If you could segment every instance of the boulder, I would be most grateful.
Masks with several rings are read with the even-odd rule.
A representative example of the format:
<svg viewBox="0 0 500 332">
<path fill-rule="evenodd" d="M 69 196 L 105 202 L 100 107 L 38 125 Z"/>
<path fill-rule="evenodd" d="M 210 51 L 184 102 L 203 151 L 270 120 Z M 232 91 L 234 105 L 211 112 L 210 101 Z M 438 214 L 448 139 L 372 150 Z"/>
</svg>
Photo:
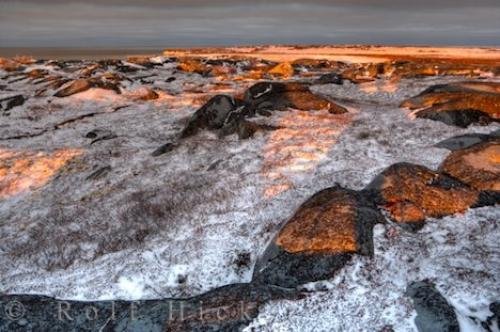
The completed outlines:
<svg viewBox="0 0 500 332">
<path fill-rule="evenodd" d="M 177 67 L 177 69 L 188 73 L 196 73 L 201 75 L 206 76 L 211 72 L 211 68 L 209 67 L 199 59 L 190 58 L 186 58 L 179 61 L 179 63 Z"/>
<path fill-rule="evenodd" d="M 260 82 L 250 87 L 245 93 L 244 101 L 250 113 L 254 113 L 260 110 L 286 110 L 290 108 L 306 111 L 327 109 L 330 113 L 339 114 L 348 112 L 345 108 L 326 98 L 316 95 L 309 90 L 309 84 L 300 82 Z"/>
<path fill-rule="evenodd" d="M 276 77 L 285 78 L 289 78 L 293 76 L 294 74 L 294 67 L 288 62 L 283 62 L 269 69 L 267 73 L 272 76 Z"/>
<path fill-rule="evenodd" d="M 15 107 L 23 105 L 26 99 L 23 95 L 17 95 L 13 96 L 7 97 L 0 99 L 0 111 L 6 112 L 10 110 Z"/>
<path fill-rule="evenodd" d="M 342 85 L 343 83 L 343 81 L 342 76 L 336 73 L 328 73 L 319 77 L 314 83 L 317 84 L 333 84 Z"/>
<path fill-rule="evenodd" d="M 453 151 L 464 149 L 472 146 L 479 143 L 483 142 L 492 141 L 500 139 L 500 133 L 496 132 L 493 132 L 489 134 L 474 133 L 462 135 L 457 136 L 449 138 L 436 144 L 435 146 L 440 148 L 444 148 Z"/>
<path fill-rule="evenodd" d="M 322 190 L 314 195 L 301 205 L 294 215 L 283 227 L 272 241 L 255 266 L 253 280 L 257 282 L 284 287 L 294 287 L 309 282 L 331 278 L 334 273 L 345 265 L 352 255 L 357 254 L 371 256 L 373 252 L 373 240 L 372 231 L 374 224 L 382 219 L 375 205 L 358 192 L 342 188 L 337 186 Z"/>
<path fill-rule="evenodd" d="M 415 323 L 419 332 L 459 332 L 460 330 L 456 314 L 453 308 L 440 293 L 433 284 L 427 281 L 420 281 L 409 284 L 406 291 L 406 295 L 412 299 L 414 307 L 417 313 L 415 320 Z"/>
<path fill-rule="evenodd" d="M 195 112 L 188 122 L 181 134 L 182 138 L 188 137 L 194 135 L 201 129 L 217 130 L 222 128 L 225 124 L 230 113 L 236 110 L 238 103 L 233 97 L 225 95 L 216 95 L 210 99 L 207 103 Z"/>
<path fill-rule="evenodd" d="M 495 191 L 500 192 L 500 137 L 496 139 L 484 142 L 462 149 L 451 152 L 441 165 L 440 170 L 450 176 L 478 190 L 485 191 Z"/>
<path fill-rule="evenodd" d="M 418 95 L 403 102 L 400 107 L 406 107 L 412 109 L 421 109 L 415 113 L 416 117 L 429 119 L 443 122 L 447 124 L 462 127 L 466 127 L 472 124 L 486 124 L 500 121 L 500 94 L 498 91 L 500 88 L 500 84 L 483 82 L 479 83 L 465 82 L 460 83 L 442 84 L 433 86 L 425 90 Z"/>
<path fill-rule="evenodd" d="M 0 295 L 0 331 L 126 331 L 135 332 L 150 331 L 154 332 L 175 331 L 233 331 L 241 329 L 257 316 L 260 307 L 269 301 L 280 299 L 297 299 L 301 295 L 292 291 L 269 286 L 249 284 L 233 284 L 216 289 L 196 297 L 185 299 L 168 299 L 133 301 L 66 301 L 38 295 Z"/>
<path fill-rule="evenodd" d="M 78 93 L 83 92 L 93 87 L 93 83 L 90 80 L 86 79 L 78 79 L 76 80 L 75 80 L 69 85 L 56 92 L 54 95 L 56 97 L 65 97 Z"/>
<path fill-rule="evenodd" d="M 432 217 L 437 218 L 462 212 L 475 205 L 479 199 L 479 192 L 456 180 L 422 166 L 408 163 L 398 163 L 389 167 L 373 180 L 365 189 L 374 198 L 377 203 L 385 209 L 392 220 L 414 229 L 422 226 L 426 218 Z"/>
</svg>

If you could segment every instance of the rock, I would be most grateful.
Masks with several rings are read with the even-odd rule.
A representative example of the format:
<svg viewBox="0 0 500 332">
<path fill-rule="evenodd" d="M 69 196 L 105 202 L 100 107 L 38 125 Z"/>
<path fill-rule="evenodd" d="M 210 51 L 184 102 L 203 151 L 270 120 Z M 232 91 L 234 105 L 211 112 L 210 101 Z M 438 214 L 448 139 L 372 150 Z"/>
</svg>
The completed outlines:
<svg viewBox="0 0 500 332">
<path fill-rule="evenodd" d="M 155 100 L 159 98 L 159 97 L 158 93 L 153 90 L 149 88 L 144 88 L 137 92 L 137 99 L 140 100 L 144 101 Z"/>
<path fill-rule="evenodd" d="M 23 95 L 16 95 L 14 96 L 2 98 L 0 100 L 0 109 L 4 112 L 6 112 L 10 110 L 15 107 L 23 105 L 26 99 L 25 99 Z"/>
<path fill-rule="evenodd" d="M 27 77 L 33 80 L 38 79 L 45 77 L 48 73 L 48 71 L 43 69 L 33 69 L 26 74 Z"/>
<path fill-rule="evenodd" d="M 354 83 L 360 83 L 372 81 L 379 77 L 380 75 L 384 74 L 385 70 L 384 63 L 366 63 L 364 64 L 357 64 L 350 67 L 345 70 L 341 73 L 342 78 L 350 81 Z"/>
<path fill-rule="evenodd" d="M 86 79 L 78 79 L 73 81 L 70 85 L 58 91 L 53 95 L 56 97 L 65 97 L 78 93 L 83 92 L 93 87 L 93 85 L 90 80 Z"/>
<path fill-rule="evenodd" d="M 294 74 L 294 67 L 288 62 L 284 62 L 275 66 L 268 70 L 268 74 L 275 77 L 288 78 L 292 77 Z"/>
<path fill-rule="evenodd" d="M 167 326 L 166 331 L 239 331 L 253 320 L 258 314 L 260 307 L 270 301 L 282 299 L 297 299 L 303 297 L 294 291 L 272 286 L 254 284 L 250 284 L 233 284 L 219 288 L 187 301 L 183 304 L 185 309 L 182 316 L 174 313 L 173 318 Z"/>
<path fill-rule="evenodd" d="M 406 163 L 398 163 L 389 167 L 378 176 L 365 188 L 383 208 L 387 211 L 390 219 L 414 229 L 422 226 L 426 218 L 437 218 L 462 212 L 475 205 L 479 199 L 479 193 L 462 183 L 447 176 L 433 171 L 423 166 Z"/>
<path fill-rule="evenodd" d="M 188 58 L 180 61 L 177 67 L 177 69 L 185 72 L 191 73 L 195 73 L 199 74 L 203 76 L 207 76 L 211 71 L 211 68 L 207 66 L 200 60 L 198 59 Z"/>
<path fill-rule="evenodd" d="M 283 227 L 269 245 L 265 252 L 255 265 L 253 280 L 257 282 L 291 288 L 304 283 L 331 278 L 334 273 L 345 265 L 352 255 L 356 254 L 372 256 L 373 252 L 373 242 L 372 229 L 375 223 L 382 220 L 381 216 L 374 204 L 369 201 L 360 193 L 339 187 L 332 187 L 318 192 L 301 205 L 295 214 Z"/>
<path fill-rule="evenodd" d="M 112 139 L 118 137 L 112 131 L 105 129 L 101 129 L 97 128 L 89 132 L 84 136 L 87 138 L 92 139 L 91 144 L 90 142 L 91 145 L 99 141 Z"/>
<path fill-rule="evenodd" d="M 208 129 L 212 130 L 221 129 L 224 125 L 230 113 L 234 111 L 237 107 L 237 102 L 233 97 L 225 95 L 217 95 L 212 98 L 203 106 L 195 112 L 182 132 L 181 137 L 185 138 L 193 135 L 197 133 L 199 129 Z"/>
<path fill-rule="evenodd" d="M 432 283 L 424 281 L 420 281 L 409 284 L 406 291 L 406 295 L 412 298 L 412 299 L 417 315 L 415 319 L 415 323 L 419 332 L 459 332 L 460 330 L 456 314 L 453 308 L 439 292 Z"/>
<path fill-rule="evenodd" d="M 135 332 L 150 331 L 154 332 L 175 331 L 235 331 L 241 329 L 257 316 L 260 307 L 269 301 L 281 299 L 297 299 L 301 297 L 299 293 L 274 287 L 250 284 L 234 284 L 219 288 L 199 296 L 186 299 L 170 299 L 135 301 L 66 301 L 38 295 L 0 295 L 0 331 L 124 331 Z"/>
<path fill-rule="evenodd" d="M 260 82 L 249 88 L 245 93 L 244 101 L 249 112 L 253 114 L 258 111 L 263 110 L 285 110 L 291 108 L 305 111 L 326 109 L 335 114 L 339 114 L 347 112 L 345 108 L 323 97 L 316 95 L 309 90 L 309 84 L 298 82 Z"/>
<path fill-rule="evenodd" d="M 496 90 L 500 90 L 500 84 L 483 82 L 479 83 L 461 82 L 462 83 L 442 84 L 430 87 L 418 95 L 403 102 L 400 107 L 406 107 L 412 109 L 422 109 L 415 113 L 416 117 L 429 119 L 443 122 L 447 124 L 462 127 L 466 127 L 472 124 L 487 124 L 494 121 L 496 122 L 500 121 L 500 93 Z"/>
<path fill-rule="evenodd" d="M 440 142 L 435 145 L 436 147 L 443 148 L 454 151 L 467 148 L 479 143 L 484 142 L 495 140 L 500 138 L 500 137 L 497 133 L 493 132 L 494 133 L 488 134 L 472 133 L 453 137 Z"/>
<path fill-rule="evenodd" d="M 174 143 L 170 143 L 170 142 L 161 146 L 152 152 L 151 156 L 156 157 L 162 155 L 169 152 L 173 150 L 176 146 Z"/>
<path fill-rule="evenodd" d="M 111 171 L 112 167 L 108 165 L 99 168 L 87 176 L 86 180 L 96 180 L 101 178 Z"/>
<path fill-rule="evenodd" d="M 253 137 L 257 132 L 262 131 L 270 131 L 280 129 L 280 127 L 273 126 L 262 124 L 260 124 L 245 120 L 241 120 L 238 124 L 237 133 L 239 138 L 242 139 L 247 139 Z"/>
<path fill-rule="evenodd" d="M 335 73 L 329 73 L 321 76 L 313 83 L 316 84 L 334 84 L 341 85 L 343 84 L 343 80 L 341 76 L 339 74 Z"/>
<path fill-rule="evenodd" d="M 494 331 L 500 327 L 500 301 L 494 301 L 496 302 L 492 302 L 489 306 L 489 310 L 492 312 L 492 316 L 487 317 L 486 325 L 489 329 L 489 331 Z"/>
<path fill-rule="evenodd" d="M 127 62 L 130 63 L 144 67 L 149 68 L 151 68 L 158 64 L 151 62 L 150 58 L 145 56 L 135 56 L 133 57 L 129 57 L 127 58 Z"/>
<path fill-rule="evenodd" d="M 444 160 L 440 167 L 441 171 L 458 180 L 478 190 L 485 191 L 500 191 L 500 137 L 494 140 L 480 143 L 467 148 L 454 151 Z"/>
</svg>

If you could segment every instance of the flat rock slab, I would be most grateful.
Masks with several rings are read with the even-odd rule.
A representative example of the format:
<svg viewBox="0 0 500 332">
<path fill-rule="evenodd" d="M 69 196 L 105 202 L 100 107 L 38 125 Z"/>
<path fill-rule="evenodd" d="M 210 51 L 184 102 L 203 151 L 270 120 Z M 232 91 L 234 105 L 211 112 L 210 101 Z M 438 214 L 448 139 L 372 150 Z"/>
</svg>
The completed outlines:
<svg viewBox="0 0 500 332">
<path fill-rule="evenodd" d="M 465 183 L 478 190 L 485 191 L 500 191 L 500 138 L 493 139 L 495 140 L 480 143 L 467 148 L 454 151 L 444 160 L 441 166 L 441 171 Z"/>
<path fill-rule="evenodd" d="M 234 331 L 246 325 L 257 316 L 260 306 L 272 300 L 283 299 L 297 299 L 301 297 L 300 293 L 275 287 L 250 284 L 234 284 L 216 289 L 199 296 L 187 299 L 169 299 L 138 301 L 65 301 L 37 295 L 0 295 L 0 331 L 119 331 L 128 332 L 135 331 L 139 332 L 148 331 L 156 332 L 173 331 Z"/>
<path fill-rule="evenodd" d="M 381 216 L 372 203 L 367 200 L 358 192 L 338 187 L 333 187 L 318 192 L 301 205 L 295 214 L 283 227 L 268 247 L 261 259 L 257 262 L 254 272 L 254 280 L 265 283 L 285 287 L 294 287 L 307 282 L 330 278 L 337 269 L 341 269 L 353 254 L 372 255 L 373 251 L 372 229 L 375 223 L 381 220 Z"/>
<path fill-rule="evenodd" d="M 449 125 L 453 125 L 461 127 L 466 127 L 472 124 L 486 124 L 500 121 L 500 84 L 483 82 L 484 83 L 462 82 L 461 83 L 443 84 L 433 86 L 427 89 L 418 95 L 403 102 L 400 106 L 412 109 L 420 109 L 415 114 L 417 118 L 422 118 L 440 121 Z"/>
<path fill-rule="evenodd" d="M 368 185 L 366 190 L 374 195 L 377 201 L 387 212 L 390 218 L 396 222 L 410 226 L 421 227 L 426 218 L 433 217 L 441 217 L 464 211 L 476 204 L 479 198 L 479 192 L 458 181 L 429 169 L 423 166 L 406 163 L 397 163 L 387 168 Z"/>
<path fill-rule="evenodd" d="M 408 285 L 406 294 L 412 299 L 417 315 L 415 319 L 415 323 L 419 332 L 459 332 L 460 330 L 456 314 L 453 308 L 439 292 L 432 283 L 424 281 L 417 282 L 414 282 Z"/>
<path fill-rule="evenodd" d="M 300 82 L 261 82 L 252 86 L 246 91 L 244 99 L 246 106 L 253 113 L 260 110 L 285 110 L 291 108 L 306 111 L 328 109 L 330 113 L 339 114 L 346 113 L 347 109 L 324 97 L 317 95 L 310 91 L 309 84 Z"/>
</svg>

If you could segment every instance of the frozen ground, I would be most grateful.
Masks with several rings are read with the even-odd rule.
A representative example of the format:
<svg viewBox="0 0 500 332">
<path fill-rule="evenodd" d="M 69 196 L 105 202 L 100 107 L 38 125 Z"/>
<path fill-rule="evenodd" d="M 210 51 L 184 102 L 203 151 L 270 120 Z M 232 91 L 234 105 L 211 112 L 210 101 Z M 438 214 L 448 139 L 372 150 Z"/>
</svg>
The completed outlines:
<svg viewBox="0 0 500 332">
<path fill-rule="evenodd" d="M 44 294 L 66 299 L 140 299 L 197 295 L 222 285 L 250 280 L 254 263 L 282 222 L 287 220 L 304 200 L 315 192 L 338 183 L 348 188 L 361 189 L 379 172 L 395 162 L 406 161 L 436 168 L 449 152 L 432 145 L 451 136 L 473 132 L 490 132 L 499 126 L 457 128 L 428 120 L 415 120 L 407 110 L 397 108 L 400 101 L 418 93 L 430 85 L 452 80 L 446 77 L 395 82 L 379 81 L 370 83 L 314 86 L 314 90 L 338 100 L 350 110 L 349 114 L 333 115 L 325 111 L 307 112 L 292 110 L 257 120 L 281 127 L 244 141 L 232 136 L 221 139 L 207 131 L 181 142 L 172 152 L 155 158 L 150 154 L 162 144 L 175 140 L 186 120 L 210 94 L 220 93 L 217 79 L 175 72 L 171 63 L 153 69 L 141 71 L 141 75 L 155 75 L 141 83 L 127 83 L 122 96 L 107 90 L 94 89 L 62 99 L 44 96 L 29 99 L 25 105 L 12 109 L 10 116 L 0 116 L 0 157 L 6 159 L 22 155 L 32 167 L 19 165 L 16 174 L 3 175 L 3 187 L 10 181 L 0 200 L 0 292 Z M 375 238 L 376 254 L 373 260 L 358 258 L 331 280 L 311 286 L 312 293 L 303 301 L 269 303 L 251 326 L 259 330 L 297 331 L 343 330 L 348 326 L 360 330 L 376 330 L 391 324 L 398 331 L 412 330 L 410 301 L 402 295 L 407 282 L 426 277 L 436 281 L 438 287 L 465 315 L 480 316 L 491 301 L 500 297 L 500 249 L 497 242 L 500 213 L 495 206 L 431 222 L 418 233 L 407 233 L 390 225 L 377 225 Z M 20 93 L 33 95 L 33 84 L 18 80 L 0 92 L 0 97 Z M 134 100 L 142 84 L 159 90 L 160 99 L 145 102 Z M 107 130 L 117 137 L 92 143 L 85 135 L 95 129 Z M 225 92 L 238 91 L 252 82 L 225 82 Z M 102 176 L 88 178 L 93 172 L 108 166 Z M 166 84 L 165 79 L 174 76 L 175 81 Z M 34 137 L 8 139 L 28 134 Z"/>
</svg>

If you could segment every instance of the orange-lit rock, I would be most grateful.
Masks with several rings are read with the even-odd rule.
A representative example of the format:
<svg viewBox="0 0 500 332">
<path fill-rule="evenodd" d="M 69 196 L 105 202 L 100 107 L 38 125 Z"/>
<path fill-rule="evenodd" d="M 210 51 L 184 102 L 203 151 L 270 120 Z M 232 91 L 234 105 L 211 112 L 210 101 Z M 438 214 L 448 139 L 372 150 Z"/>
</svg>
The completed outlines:
<svg viewBox="0 0 500 332">
<path fill-rule="evenodd" d="M 202 75 L 206 75 L 210 73 L 212 69 L 205 64 L 199 59 L 193 58 L 187 58 L 179 61 L 177 68 L 178 69 L 185 72 L 192 73 L 196 73 Z"/>
<path fill-rule="evenodd" d="M 415 113 L 417 117 L 440 121 L 450 125 L 465 127 L 473 123 L 486 124 L 493 121 L 500 121 L 500 93 L 497 92 L 499 88 L 500 84 L 496 83 L 483 83 L 479 84 L 467 82 L 432 86 L 418 95 L 403 102 L 400 106 L 412 109 L 423 109 Z"/>
<path fill-rule="evenodd" d="M 271 68 L 268 72 L 269 75 L 277 77 L 285 78 L 289 78 L 293 76 L 294 74 L 294 67 L 288 62 L 283 62 Z"/>
<path fill-rule="evenodd" d="M 352 254 L 371 255 L 373 251 L 372 229 L 375 223 L 381 220 L 381 216 L 372 203 L 365 199 L 363 195 L 357 192 L 339 187 L 332 187 L 318 192 L 301 205 L 295 214 L 284 226 L 269 246 L 263 256 L 258 262 L 254 271 L 254 279 L 264 283 L 286 287 L 293 287 L 303 283 L 329 278 L 348 261 Z"/>
<path fill-rule="evenodd" d="M 244 100 L 248 108 L 252 112 L 263 110 L 285 110 L 290 108 L 307 111 L 316 110 L 322 110 L 327 109 L 331 113 L 339 114 L 347 112 L 347 109 L 324 97 L 315 94 L 309 90 L 309 84 L 298 82 L 260 82 L 249 88 L 245 94 Z"/>
<path fill-rule="evenodd" d="M 54 96 L 59 97 L 65 97 L 81 92 L 83 92 L 91 88 L 93 85 L 91 81 L 87 79 L 80 79 L 73 81 L 71 84 L 55 93 Z"/>
<path fill-rule="evenodd" d="M 440 169 L 445 173 L 479 190 L 486 191 L 500 191 L 500 139 L 496 139 L 495 141 L 480 143 L 465 149 L 453 151 L 443 162 Z"/>
<path fill-rule="evenodd" d="M 29 190 L 36 189 L 46 184 L 68 161 L 81 154 L 81 151 L 76 149 L 63 149 L 50 153 L 27 151 L 17 151 L 0 149 L 0 198 L 3 199 L 16 195 Z"/>
<path fill-rule="evenodd" d="M 428 217 L 441 217 L 464 211 L 477 203 L 479 198 L 479 193 L 460 182 L 433 171 L 423 166 L 406 163 L 398 163 L 389 167 L 373 180 L 367 187 L 368 192 L 371 192 L 381 206 L 388 212 L 391 219 L 399 223 L 420 226 Z"/>
</svg>

